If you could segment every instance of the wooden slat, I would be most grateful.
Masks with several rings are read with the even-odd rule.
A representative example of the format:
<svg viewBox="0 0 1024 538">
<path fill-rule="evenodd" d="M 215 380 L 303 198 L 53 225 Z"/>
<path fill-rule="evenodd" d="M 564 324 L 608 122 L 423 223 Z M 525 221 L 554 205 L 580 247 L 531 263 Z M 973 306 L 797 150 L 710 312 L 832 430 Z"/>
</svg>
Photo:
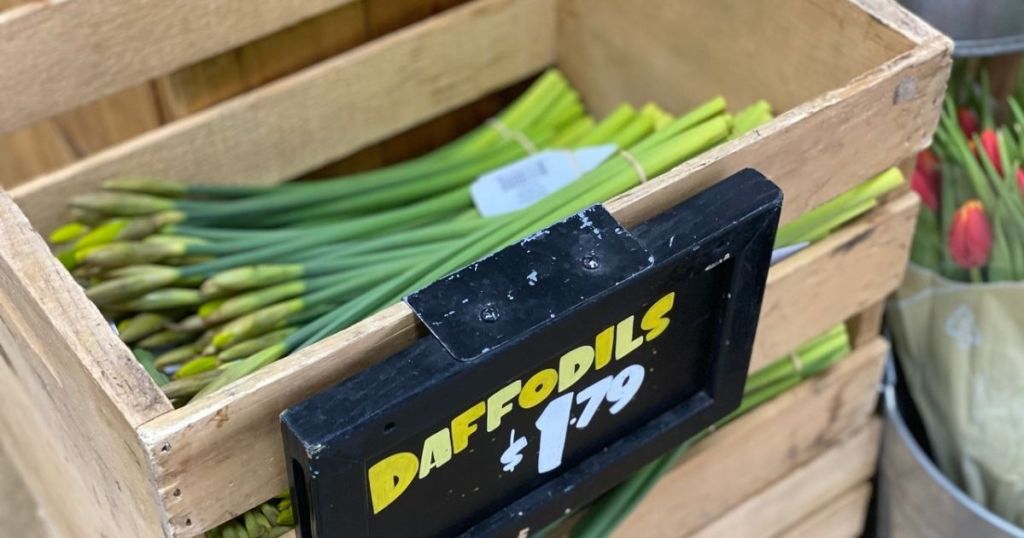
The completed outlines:
<svg viewBox="0 0 1024 538">
<path fill-rule="evenodd" d="M 888 348 L 883 340 L 877 339 L 839 363 L 823 376 L 810 380 L 721 429 L 693 448 L 676 467 L 666 474 L 614 533 L 616 537 L 633 537 L 684 536 L 703 528 L 767 487 L 813 459 L 830 447 L 838 443 L 867 421 L 877 401 L 877 385 Z"/>
<path fill-rule="evenodd" d="M 470 0 L 404 0 L 400 1 L 388 0 L 363 0 L 366 5 L 366 17 L 368 30 L 371 38 L 375 38 L 456 6 L 466 3 Z"/>
<path fill-rule="evenodd" d="M 634 0 L 605 0 L 596 4 L 587 0 L 565 0 L 560 3 L 560 62 L 565 64 L 567 73 L 587 97 L 588 103 L 602 112 L 611 109 L 624 97 L 636 102 L 652 100 L 671 110 L 689 108 L 720 93 L 738 108 L 764 98 L 779 110 L 788 110 L 842 86 L 902 53 L 910 51 L 918 42 L 880 23 L 852 3 L 829 0 L 776 0 L 769 2 L 750 2 L 746 0 L 715 0 L 716 9 L 709 9 L 702 3 L 671 0 L 647 0 L 643 9 L 634 9 Z M 786 62 L 778 59 L 798 57 L 800 61 Z"/>
<path fill-rule="evenodd" d="M 423 334 L 409 308 L 402 303 L 266 368 L 218 394 L 196 402 L 152 421 L 139 429 L 145 443 L 152 448 L 161 480 L 159 487 L 173 521 L 189 518 L 215 524 L 269 497 L 285 485 L 278 416 L 282 410 L 406 346 Z M 874 304 L 898 284 L 899 269 L 905 262 L 915 198 L 879 208 L 868 220 L 843 231 L 780 264 L 772 270 L 752 365 L 754 369 L 785 353 L 834 324 L 843 321 L 854 312 L 854 305 Z M 245 445 L 250 456 L 269 464 L 257 469 L 234 457 L 232 446 Z M 849 274 L 876 275 L 881 285 L 868 280 L 862 287 L 850 287 Z M 225 483 L 232 483 L 233 495 L 218 503 L 208 502 Z M 168 453 L 157 450 L 168 441 L 176 448 Z M 881 275 L 897 274 L 884 282 Z"/>
<path fill-rule="evenodd" d="M 878 336 L 881 332 L 885 308 L 885 300 L 868 307 L 849 320 L 848 325 L 851 342 L 856 345 L 866 342 Z"/>
<path fill-rule="evenodd" d="M 849 0 L 851 4 L 855 5 L 861 10 L 870 15 L 873 20 L 898 32 L 907 38 L 917 43 L 922 43 L 942 35 L 939 31 L 899 4 L 890 0 Z"/>
<path fill-rule="evenodd" d="M 217 55 L 158 79 L 155 83 L 164 115 L 170 119 L 177 119 L 285 76 L 364 42 L 367 36 L 364 3 L 360 1 L 347 4 L 240 47 Z"/>
<path fill-rule="evenodd" d="M 121 91 L 57 116 L 53 120 L 60 128 L 79 157 L 90 155 L 140 134 L 158 127 L 162 122 L 152 86 L 148 83 Z"/>
<path fill-rule="evenodd" d="M 862 535 L 872 492 L 872 486 L 870 481 L 862 484 L 855 486 L 827 505 L 794 526 L 779 534 L 777 538 L 854 538 Z"/>
<path fill-rule="evenodd" d="M 94 188 L 101 180 L 122 174 L 143 174 L 183 180 L 266 183 L 296 176 L 407 129 L 528 76 L 551 64 L 554 52 L 554 8 L 552 0 L 482 0 L 384 38 L 149 133 L 14 190 L 12 194 L 41 231 L 48 231 L 60 221 L 64 209 L 53 202 L 55 196 L 65 197 Z"/>
<path fill-rule="evenodd" d="M 120 92 L 76 109 L 10 133 L 0 134 L 0 187 L 9 189 L 22 184 L 35 177 L 55 170 L 72 162 L 85 155 L 93 153 L 160 125 L 161 121 L 151 88 L 145 85 Z"/>
<path fill-rule="evenodd" d="M 9 189 L 21 184 L 31 178 L 54 170 L 75 160 L 77 155 L 65 138 L 56 122 L 47 120 L 13 132 L 0 135 L 0 187 Z"/>
<path fill-rule="evenodd" d="M 741 536 L 772 536 L 799 522 L 804 518 L 827 506 L 829 501 L 838 497 L 851 488 L 869 479 L 874 472 L 879 449 L 881 424 L 879 418 L 874 418 L 847 440 L 829 449 L 819 456 L 753 496 L 707 526 L 692 534 L 692 538 L 731 538 Z M 861 506 L 862 514 L 867 504 Z"/>
<path fill-rule="evenodd" d="M 0 498 L 5 499 L 0 505 L 0 521 L 4 522 L 5 533 L 21 538 L 45 538 L 42 522 L 39 517 L 38 508 L 20 472 L 11 459 L 4 451 L 0 450 Z M 0 446 L 4 441 L 0 439 Z"/>
<path fill-rule="evenodd" d="M 160 125 L 161 119 L 151 87 L 148 84 L 122 91 L 76 109 L 10 133 L 0 135 L 0 187 L 11 189 L 37 176 L 57 169 L 72 162 L 85 155 L 91 154 Z"/>
<path fill-rule="evenodd" d="M 627 224 L 641 220 L 647 215 L 663 211 L 680 199 L 686 198 L 744 167 L 755 167 L 782 187 L 785 197 L 782 220 L 786 222 L 851 188 L 855 183 L 880 172 L 929 145 L 936 125 L 951 63 L 949 43 L 945 38 L 937 38 L 857 79 L 847 86 L 786 112 L 771 122 L 734 141 L 717 147 L 669 171 L 658 181 L 652 181 L 619 197 L 618 201 L 630 207 L 622 216 Z"/>
<path fill-rule="evenodd" d="M 821 333 L 839 321 L 845 320 L 879 302 L 900 284 L 904 273 L 918 207 L 917 197 L 910 192 L 900 198 L 882 206 L 862 219 L 842 229 L 771 270 L 761 312 L 762 327 L 757 332 L 751 366 L 755 369 L 765 363 L 792 350 L 795 346 Z"/>
<path fill-rule="evenodd" d="M 257 10 L 248 0 L 222 0 L 214 2 L 195 2 L 159 0 L 70 0 L 61 2 L 39 2 L 0 12 L 0 53 L 0 102 L 5 103 L 0 112 L 0 132 L 6 132 L 157 77 L 352 1 L 348 0 L 284 0 L 262 3 Z"/>
<path fill-rule="evenodd" d="M 30 3 L 37 0 L 0 0 L 0 11 L 9 9 L 14 7 L 19 6 Z"/>
<path fill-rule="evenodd" d="M 32 479 L 27 482 L 36 497 L 48 500 L 46 518 L 65 536 L 159 536 L 161 519 L 153 495 L 147 458 L 136 438 L 135 427 L 171 409 L 170 404 L 69 275 L 47 251 L 44 243 L 6 195 L 0 194 L 0 314 L 0 424 L 6 450 Z"/>
</svg>

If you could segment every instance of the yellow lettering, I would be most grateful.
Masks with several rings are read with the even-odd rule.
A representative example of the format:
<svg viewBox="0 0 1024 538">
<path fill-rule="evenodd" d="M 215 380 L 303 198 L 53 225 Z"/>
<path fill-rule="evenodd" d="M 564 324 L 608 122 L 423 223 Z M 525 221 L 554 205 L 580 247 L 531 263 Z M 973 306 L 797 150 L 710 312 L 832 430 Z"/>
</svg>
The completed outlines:
<svg viewBox="0 0 1024 538">
<path fill-rule="evenodd" d="M 594 348 L 585 345 L 576 348 L 568 352 L 561 357 L 559 361 L 558 384 L 558 391 L 563 392 L 574 384 L 580 379 L 589 371 L 593 364 L 595 356 Z"/>
<path fill-rule="evenodd" d="M 543 402 L 555 389 L 558 378 L 556 370 L 549 368 L 540 371 L 534 374 L 524 385 L 522 390 L 519 395 L 519 404 L 524 409 L 529 409 Z"/>
<path fill-rule="evenodd" d="M 646 341 L 650 342 L 656 338 L 666 330 L 671 320 L 665 316 L 671 311 L 674 305 L 675 292 L 670 292 L 651 305 L 651 306 L 643 316 L 641 322 L 641 328 L 646 331 Z"/>
<path fill-rule="evenodd" d="M 452 448 L 450 432 L 448 428 L 444 428 L 425 439 L 420 459 L 419 479 L 426 477 L 432 469 L 440 467 L 452 459 Z"/>
<path fill-rule="evenodd" d="M 415 477 L 419 464 L 415 454 L 408 452 L 400 452 L 386 458 L 371 466 L 368 470 L 368 481 L 372 506 L 374 514 L 378 513 L 397 499 L 407 488 L 412 482 Z"/>
<path fill-rule="evenodd" d="M 468 446 L 468 440 L 471 434 L 475 432 L 477 428 L 475 421 L 484 415 L 486 408 L 484 402 L 479 402 L 462 413 L 453 419 L 451 423 L 452 443 L 455 454 L 459 453 Z"/>
<path fill-rule="evenodd" d="M 643 337 L 633 337 L 634 320 L 635 316 L 630 316 L 617 324 L 616 328 L 615 347 L 615 356 L 616 360 L 620 360 L 636 349 L 641 346 L 644 341 Z"/>
<path fill-rule="evenodd" d="M 595 342 L 595 369 L 599 370 L 608 364 L 611 360 L 614 340 L 615 327 L 608 327 L 597 335 Z"/>
<path fill-rule="evenodd" d="M 522 384 L 521 379 L 516 381 L 500 389 L 489 397 L 486 404 L 487 418 L 487 432 L 493 431 L 499 427 L 504 416 L 511 412 L 512 406 L 509 402 L 515 398 L 520 392 Z"/>
</svg>

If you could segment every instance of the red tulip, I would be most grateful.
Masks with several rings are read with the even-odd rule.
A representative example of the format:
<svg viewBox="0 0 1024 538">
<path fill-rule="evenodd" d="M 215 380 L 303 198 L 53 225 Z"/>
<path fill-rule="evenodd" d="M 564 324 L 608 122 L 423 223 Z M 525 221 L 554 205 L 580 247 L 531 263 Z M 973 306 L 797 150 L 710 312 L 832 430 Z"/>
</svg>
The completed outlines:
<svg viewBox="0 0 1024 538">
<path fill-rule="evenodd" d="M 960 126 L 966 137 L 970 139 L 978 132 L 979 122 L 977 115 L 971 110 L 962 106 L 958 111 L 957 115 Z"/>
<path fill-rule="evenodd" d="M 940 175 L 939 160 L 935 153 L 929 149 L 926 149 L 918 153 L 915 168 L 927 176 L 934 176 L 937 180 Z"/>
<path fill-rule="evenodd" d="M 949 248 L 952 259 L 960 266 L 967 269 L 974 269 L 985 265 L 990 255 L 992 244 L 992 233 L 984 208 L 979 200 L 974 199 L 966 202 L 956 211 L 953 217 L 949 234 Z"/>
<path fill-rule="evenodd" d="M 986 129 L 981 133 L 980 137 L 983 148 L 996 170 L 1001 176 L 1003 173 L 1002 161 L 1001 161 L 997 134 L 992 129 Z"/>
<path fill-rule="evenodd" d="M 1024 171 L 1020 167 L 1016 171 L 1016 178 L 1018 187 L 1020 192 L 1024 194 Z"/>
<path fill-rule="evenodd" d="M 939 185 L 937 180 L 931 178 L 919 169 L 913 171 L 910 184 L 912 189 L 918 194 L 925 205 L 933 211 L 938 211 L 939 205 Z"/>
</svg>

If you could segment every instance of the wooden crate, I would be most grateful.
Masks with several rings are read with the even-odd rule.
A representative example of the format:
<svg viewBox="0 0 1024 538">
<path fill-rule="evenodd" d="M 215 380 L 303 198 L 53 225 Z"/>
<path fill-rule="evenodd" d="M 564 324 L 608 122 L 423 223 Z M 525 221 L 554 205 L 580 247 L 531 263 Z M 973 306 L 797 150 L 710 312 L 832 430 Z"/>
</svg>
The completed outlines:
<svg viewBox="0 0 1024 538">
<path fill-rule="evenodd" d="M 0 410 L 5 446 L 26 476 L 55 536 L 188 536 L 198 534 L 272 496 L 286 485 L 277 417 L 280 411 L 399 349 L 424 333 L 405 304 L 395 305 L 341 333 L 278 362 L 206 399 L 175 411 L 54 258 L 35 230 L 49 231 L 63 218 L 64 200 L 115 174 L 140 173 L 190 180 L 274 182 L 302 175 L 521 81 L 554 64 L 563 69 L 594 111 L 606 112 L 617 102 L 654 100 L 676 113 L 720 92 L 738 106 L 764 96 L 783 113 L 771 123 L 681 165 L 606 205 L 624 224 L 632 226 L 743 167 L 755 166 L 778 182 L 786 194 L 785 222 L 927 146 L 934 130 L 949 68 L 950 42 L 897 7 L 880 0 L 789 0 L 771 3 L 650 1 L 642 10 L 627 0 L 475 0 L 150 132 L 0 195 Z M 345 3 L 340 1 L 295 2 L 301 9 L 262 12 L 257 22 L 239 1 L 218 2 L 199 15 L 151 1 L 128 7 L 105 0 L 78 0 L 0 18 L 0 40 L 18 36 L 18 47 L 0 49 L 0 66 L 14 66 L 0 82 L 0 97 L 18 97 L 0 116 L 1 131 L 137 82 L 168 67 L 231 47 L 246 39 Z M 878 304 L 900 281 L 916 211 L 916 199 L 908 194 L 889 201 L 859 221 L 772 269 L 753 361 L 755 369 L 830 326 Z M 29 23 L 56 29 L 72 26 L 83 4 L 114 10 L 158 10 L 133 19 L 129 32 L 111 32 L 101 20 L 88 36 L 76 31 L 52 53 L 70 81 L 92 76 L 88 84 L 60 84 L 55 95 L 22 96 L 26 88 L 50 83 L 38 65 L 23 67 L 25 57 L 9 50 L 30 50 Z M 67 60 L 97 42 L 124 45 L 127 36 L 144 45 L 138 57 L 115 70 L 105 59 Z M 239 22 L 227 32 L 195 32 L 185 46 L 169 38 L 164 27 L 183 28 L 219 14 Z"/>
</svg>

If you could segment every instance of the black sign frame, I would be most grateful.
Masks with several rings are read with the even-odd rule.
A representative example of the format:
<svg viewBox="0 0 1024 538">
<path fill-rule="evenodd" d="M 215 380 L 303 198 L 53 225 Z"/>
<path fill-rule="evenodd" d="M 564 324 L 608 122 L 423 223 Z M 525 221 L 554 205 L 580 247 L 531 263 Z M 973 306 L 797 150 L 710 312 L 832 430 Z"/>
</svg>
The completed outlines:
<svg viewBox="0 0 1024 538">
<path fill-rule="evenodd" d="M 281 414 L 299 538 L 411 536 L 527 536 L 598 497 L 630 474 L 735 409 L 741 399 L 782 202 L 781 190 L 759 173 L 748 168 L 627 232 L 600 206 L 593 207 L 419 291 L 406 299 L 432 333 L 405 350 Z M 664 389 L 637 409 L 646 413 L 603 428 L 592 444 L 580 433 L 570 463 L 545 477 L 504 482 L 516 488 L 510 499 L 494 493 L 496 481 L 485 470 L 487 498 L 464 502 L 475 507 L 467 510 L 456 500 L 422 493 L 399 510 L 387 505 L 375 516 L 366 475 L 374 460 L 456 415 L 469 402 L 486 399 L 495 388 L 550 363 L 552 350 L 566 349 L 566 335 L 577 335 L 587 327 L 606 327 L 617 315 L 640 311 L 667 293 L 696 293 L 707 315 L 698 320 L 711 346 L 689 361 L 671 362 L 679 380 L 690 380 L 685 391 L 662 381 Z M 436 479 L 435 491 L 479 479 L 473 472 Z M 559 285 L 541 289 L 529 276 L 538 272 Z M 697 281 L 708 289 L 695 291 Z"/>
</svg>

